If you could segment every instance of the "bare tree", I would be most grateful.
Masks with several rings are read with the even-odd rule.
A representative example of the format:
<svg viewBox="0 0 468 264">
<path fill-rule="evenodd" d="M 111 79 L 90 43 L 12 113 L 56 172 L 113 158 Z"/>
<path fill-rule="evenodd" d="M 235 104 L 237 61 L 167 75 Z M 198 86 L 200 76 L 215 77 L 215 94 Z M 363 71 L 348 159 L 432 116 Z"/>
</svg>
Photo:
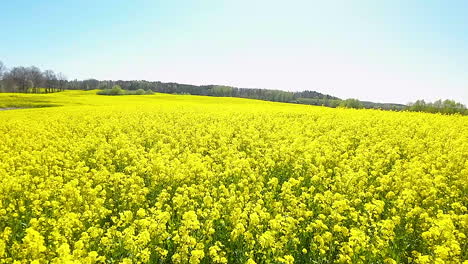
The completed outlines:
<svg viewBox="0 0 468 264">
<path fill-rule="evenodd" d="M 35 67 L 36 66 L 32 66 L 26 69 L 27 70 L 28 80 L 30 80 L 34 92 L 37 93 L 39 92 L 38 89 L 43 83 L 44 79 L 44 77 L 42 73 L 39 68 Z"/>
<path fill-rule="evenodd" d="M 43 74 L 44 76 L 46 88 L 46 93 L 51 92 L 55 89 L 57 82 L 57 77 L 55 73 L 51 70 L 45 70 Z"/>
<path fill-rule="evenodd" d="M 62 91 L 64 90 L 65 84 L 67 82 L 67 78 L 64 74 L 60 72 L 60 73 L 57 74 L 58 88 L 59 88 L 61 92 Z"/>
<path fill-rule="evenodd" d="M 4 72 L 6 71 L 6 68 L 2 61 L 0 61 L 0 80 L 2 80 Z"/>
<path fill-rule="evenodd" d="M 4 65 L 2 61 L 0 61 L 0 92 L 4 92 L 5 90 L 5 82 L 3 80 L 3 74 L 6 70 L 5 63 Z"/>
<path fill-rule="evenodd" d="M 21 92 L 27 92 L 28 84 L 28 76 L 27 71 L 25 67 L 13 67 L 6 75 L 7 83 L 8 81 L 13 89 L 17 87 L 20 93 Z"/>
<path fill-rule="evenodd" d="M 4 91 L 4 84 L 5 86 L 3 79 L 4 73 L 6 70 L 6 68 L 2 61 L 0 61 L 0 91 Z"/>
<path fill-rule="evenodd" d="M 36 66 L 24 67 L 21 66 L 12 68 L 11 70 L 7 70 L 3 63 L 0 60 L 0 91 L 19 92 L 30 92 L 39 93 L 39 87 L 45 87 L 45 92 L 48 93 L 56 91 L 59 89 L 63 91 L 67 84 L 67 77 L 62 73 L 57 74 L 51 70 L 47 70 L 43 72 Z"/>
</svg>

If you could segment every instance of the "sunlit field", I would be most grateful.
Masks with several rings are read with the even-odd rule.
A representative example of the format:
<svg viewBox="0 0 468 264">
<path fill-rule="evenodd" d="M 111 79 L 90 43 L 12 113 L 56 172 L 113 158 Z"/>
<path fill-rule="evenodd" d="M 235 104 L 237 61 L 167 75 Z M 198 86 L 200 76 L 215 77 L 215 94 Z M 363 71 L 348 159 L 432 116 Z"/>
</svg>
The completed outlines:
<svg viewBox="0 0 468 264">
<path fill-rule="evenodd" d="M 461 116 L 372 110 L 338 109 L 243 99 L 161 94 L 133 96 L 98 96 L 95 92 L 68 91 L 54 94 L 0 94 L 0 107 L 42 107 L 0 111 L 0 263 L 358 263 L 467 263 L 468 253 L 468 117 Z"/>
</svg>

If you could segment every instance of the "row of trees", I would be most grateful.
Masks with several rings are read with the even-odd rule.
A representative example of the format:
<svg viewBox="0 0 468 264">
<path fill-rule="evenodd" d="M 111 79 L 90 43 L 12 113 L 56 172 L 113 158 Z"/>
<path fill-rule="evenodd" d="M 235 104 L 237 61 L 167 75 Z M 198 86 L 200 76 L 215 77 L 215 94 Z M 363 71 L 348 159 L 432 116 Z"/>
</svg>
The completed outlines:
<svg viewBox="0 0 468 264">
<path fill-rule="evenodd" d="M 98 95 L 108 95 L 112 96 L 119 95 L 150 95 L 155 93 L 151 90 L 150 89 L 146 90 L 141 89 L 135 90 L 126 90 L 122 89 L 119 85 L 115 85 L 111 88 L 113 89 L 104 89 L 97 92 Z"/>
<path fill-rule="evenodd" d="M 278 90 L 251 88 L 240 88 L 228 86 L 216 85 L 202 85 L 200 86 L 187 84 L 169 83 L 165 83 L 157 81 L 153 82 L 147 81 L 110 81 L 112 80 L 101 81 L 94 79 L 89 79 L 81 81 L 74 80 L 67 83 L 67 89 L 88 90 L 98 89 L 103 90 L 110 89 L 117 85 L 123 89 L 128 91 L 143 90 L 150 90 L 161 93 L 178 94 L 184 94 L 210 96 L 227 97 L 236 97 L 256 99 L 281 102 L 297 102 L 297 98 L 317 98 L 331 100 L 335 100 L 339 98 L 323 94 L 313 91 L 291 92 Z"/>
<path fill-rule="evenodd" d="M 150 91 L 162 93 L 179 94 L 185 94 L 211 96 L 228 97 L 236 97 L 256 99 L 281 102 L 297 102 L 297 98 L 311 98 L 329 100 L 339 100 L 339 98 L 323 94 L 313 91 L 291 92 L 278 90 L 264 89 L 239 88 L 230 86 L 212 85 L 203 85 L 201 86 L 186 84 L 154 82 L 146 81 L 114 81 L 110 80 L 102 81 L 94 79 L 67 81 L 66 77 L 61 73 L 56 74 L 51 70 L 42 71 L 38 68 L 34 66 L 28 67 L 14 67 L 8 70 L 0 61 L 0 91 L 7 92 L 20 92 L 25 93 L 30 92 L 34 93 L 60 91 L 67 89 L 74 90 L 92 90 L 97 89 L 109 91 L 113 86 L 118 86 L 127 91 Z"/>
<path fill-rule="evenodd" d="M 37 93 L 48 93 L 58 91 L 62 91 L 66 89 L 67 79 L 63 73 L 56 73 L 50 70 L 41 71 L 37 66 L 26 67 L 20 66 L 9 69 L 0 61 L 0 91 L 5 92 Z"/>
<path fill-rule="evenodd" d="M 108 80 L 102 81 L 94 79 L 67 81 L 66 77 L 61 73 L 56 74 L 51 70 L 42 71 L 38 68 L 34 66 L 28 67 L 14 67 L 8 70 L 0 60 L 0 92 L 33 92 L 31 93 L 62 91 L 67 89 L 72 90 L 93 90 L 98 89 L 103 91 L 99 94 L 113 95 L 116 94 L 149 94 L 153 92 L 176 94 L 183 94 L 226 97 L 237 97 L 280 102 L 285 102 L 333 107 L 358 108 L 369 108 L 389 110 L 401 110 L 452 114 L 457 113 L 464 114 L 468 114 L 467 108 L 462 104 L 452 100 L 438 101 L 431 103 L 427 103 L 423 100 L 419 100 L 413 103 L 407 105 L 378 103 L 349 99 L 343 100 L 339 98 L 314 91 L 291 92 L 278 90 L 244 88 L 216 85 L 204 85 L 200 86 L 187 84 L 169 83 L 165 83 L 157 81 L 124 81 L 120 80 L 116 81 Z M 112 89 L 116 87 L 121 87 L 120 90 Z"/>
<path fill-rule="evenodd" d="M 453 100 L 438 100 L 434 102 L 426 102 L 423 100 L 419 100 L 413 103 L 409 103 L 408 105 L 398 104 L 377 103 L 365 101 L 361 101 L 357 99 L 348 99 L 344 100 L 338 99 L 333 99 L 299 98 L 297 103 L 315 105 L 319 105 L 336 108 L 337 107 L 361 109 L 361 108 L 372 109 L 378 109 L 400 111 L 429 112 L 428 113 L 457 114 L 468 115 L 468 110 L 466 106 Z"/>
<path fill-rule="evenodd" d="M 408 106 L 402 104 L 382 103 L 377 103 L 365 101 L 361 101 L 357 99 L 352 98 L 343 100 L 338 98 L 334 99 L 324 98 L 305 98 L 299 97 L 301 98 L 297 98 L 297 103 L 304 104 L 321 106 L 325 106 L 334 108 L 338 107 L 359 109 L 363 108 L 368 109 L 375 109 L 394 110 L 396 111 L 403 110 Z"/>
<path fill-rule="evenodd" d="M 436 113 L 451 114 L 460 113 L 458 114 L 468 115 L 468 110 L 465 105 L 459 103 L 452 100 L 438 100 L 434 102 L 426 102 L 423 100 L 416 100 L 418 101 L 408 104 L 406 110 L 410 111 L 423 112 Z"/>
</svg>

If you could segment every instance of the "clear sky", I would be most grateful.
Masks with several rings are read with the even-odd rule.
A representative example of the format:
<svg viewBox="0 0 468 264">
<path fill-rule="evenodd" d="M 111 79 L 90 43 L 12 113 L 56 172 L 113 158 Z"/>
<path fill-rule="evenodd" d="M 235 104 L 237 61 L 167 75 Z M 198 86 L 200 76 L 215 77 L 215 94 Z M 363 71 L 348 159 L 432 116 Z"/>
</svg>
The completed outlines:
<svg viewBox="0 0 468 264">
<path fill-rule="evenodd" d="M 0 59 L 8 66 L 36 66 L 65 73 L 69 79 L 116 79 L 129 80 L 138 79 L 168 81 L 195 84 L 222 84 L 240 87 L 251 87 L 290 90 L 314 90 L 344 98 L 355 98 L 372 101 L 405 103 L 419 99 L 433 100 L 450 98 L 468 105 L 468 0 L 381 0 L 331 1 L 295 0 L 284 1 L 266 0 L 173 0 L 169 1 L 145 0 L 16 0 L 2 2 L 0 6 Z"/>
</svg>

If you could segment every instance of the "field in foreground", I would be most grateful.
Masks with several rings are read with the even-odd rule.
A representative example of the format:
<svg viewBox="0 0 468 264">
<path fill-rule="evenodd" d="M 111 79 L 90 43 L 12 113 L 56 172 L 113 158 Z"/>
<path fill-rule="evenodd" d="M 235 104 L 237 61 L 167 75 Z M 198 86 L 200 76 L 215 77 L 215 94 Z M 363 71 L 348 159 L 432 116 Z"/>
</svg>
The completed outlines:
<svg viewBox="0 0 468 264">
<path fill-rule="evenodd" d="M 0 105 L 8 100 L 8 106 L 38 104 L 63 105 L 56 107 L 0 111 L 0 263 L 105 263 L 462 263 L 468 259 L 468 213 L 468 117 L 412 113 L 399 113 L 370 110 L 350 110 L 265 102 L 245 99 L 165 95 L 107 97 L 77 91 L 45 95 L 22 95 L 0 94 Z"/>
</svg>

